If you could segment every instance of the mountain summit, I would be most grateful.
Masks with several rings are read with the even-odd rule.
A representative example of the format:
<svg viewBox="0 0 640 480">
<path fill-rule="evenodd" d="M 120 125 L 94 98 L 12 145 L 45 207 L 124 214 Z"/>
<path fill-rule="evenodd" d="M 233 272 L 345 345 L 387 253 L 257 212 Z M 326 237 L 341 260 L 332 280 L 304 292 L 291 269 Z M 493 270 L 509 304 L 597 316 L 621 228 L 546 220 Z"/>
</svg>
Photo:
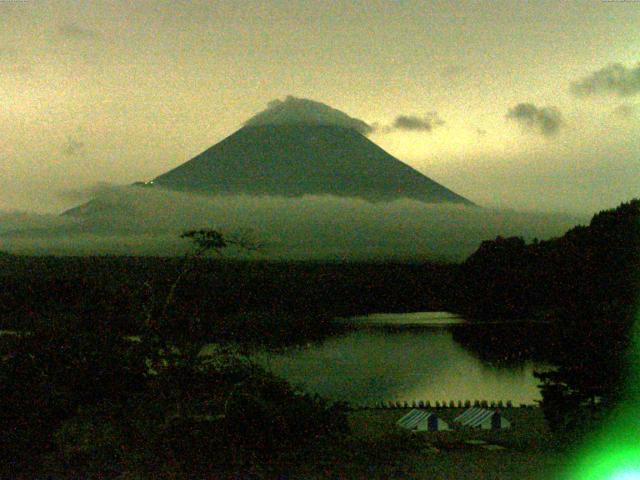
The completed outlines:
<svg viewBox="0 0 640 480">
<path fill-rule="evenodd" d="M 323 125 L 348 128 L 355 130 L 366 136 L 375 130 L 363 120 L 351 117 L 345 113 L 320 102 L 289 96 L 284 101 L 276 100 L 269 102 L 267 108 L 254 116 L 244 123 L 245 126 L 276 125 Z"/>
<path fill-rule="evenodd" d="M 321 103 L 289 96 L 285 101 L 272 101 L 268 108 L 251 119 L 238 131 L 180 166 L 155 178 L 151 184 L 168 189 L 203 193 L 296 196 L 307 194 L 319 195 L 324 194 L 347 197 L 357 197 L 373 201 L 408 198 L 430 203 L 450 202 L 467 204 L 471 202 L 425 176 L 397 159 L 364 136 L 373 130 L 368 124 Z"/>
</svg>

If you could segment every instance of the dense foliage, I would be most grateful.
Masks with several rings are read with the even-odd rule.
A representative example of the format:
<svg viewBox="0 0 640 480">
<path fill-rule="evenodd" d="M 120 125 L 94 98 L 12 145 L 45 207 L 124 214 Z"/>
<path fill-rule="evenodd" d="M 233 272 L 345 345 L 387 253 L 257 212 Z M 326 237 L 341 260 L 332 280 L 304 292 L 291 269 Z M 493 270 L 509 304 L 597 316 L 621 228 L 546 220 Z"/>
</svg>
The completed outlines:
<svg viewBox="0 0 640 480">
<path fill-rule="evenodd" d="M 330 403 L 318 397 L 300 393 L 228 347 L 209 345 L 203 350 L 206 340 L 195 340 L 190 322 L 180 325 L 170 309 L 175 307 L 177 290 L 185 273 L 193 269 L 204 252 L 224 248 L 232 243 L 213 230 L 185 234 L 197 243 L 196 253 L 183 259 L 181 268 L 161 302 L 150 300 L 140 306 L 137 337 L 124 337 L 119 326 L 103 321 L 87 322 L 84 317 L 60 314 L 32 323 L 29 330 L 1 336 L 0 355 L 0 475 L 9 477 L 114 478 L 126 473 L 143 478 L 196 478 L 238 475 L 293 462 L 297 453 L 306 446 L 339 439 L 348 431 L 344 405 Z M 187 336 L 170 333 L 187 330 Z"/>
<path fill-rule="evenodd" d="M 31 469 L 32 473 L 57 471 L 69 478 L 90 473 L 115 476 L 126 471 L 144 473 L 158 479 L 169 474 L 196 475 L 205 472 L 231 472 L 270 461 L 275 457 L 291 455 L 308 444 L 316 444 L 326 438 L 336 438 L 347 431 L 343 408 L 316 397 L 301 394 L 238 354 L 220 349 L 209 355 L 198 355 L 198 345 L 187 344 L 150 357 L 145 342 L 131 341 L 103 332 L 89 332 L 69 322 L 4 342 L 0 374 L 0 449 L 4 475 L 15 476 Z"/>
<path fill-rule="evenodd" d="M 640 280 L 640 200 L 634 200 L 617 208 L 596 214 L 589 225 L 575 227 L 560 238 L 527 244 L 520 238 L 500 238 L 486 242 L 462 265 L 464 287 L 459 298 L 460 308 L 482 319 L 496 316 L 517 317 L 532 317 L 555 322 L 553 330 L 542 330 L 537 337 L 529 336 L 529 341 L 534 344 L 547 340 L 548 352 L 559 370 L 539 374 L 544 399 L 542 405 L 551 426 L 560 432 L 583 427 L 582 419 L 602 415 L 602 407 L 614 405 L 621 397 L 628 366 L 626 354 L 629 346 Z"/>
<path fill-rule="evenodd" d="M 462 265 L 460 282 L 463 286 L 457 299 L 461 308 L 476 317 L 501 316 L 509 318 L 544 314 L 550 317 L 582 317 L 586 314 L 602 313 L 602 309 L 623 313 L 632 306 L 637 293 L 640 237 L 639 211 L 640 200 L 634 200 L 615 209 L 600 212 L 594 216 L 589 226 L 577 226 L 559 238 L 526 244 L 522 238 L 499 238 L 484 242 Z"/>
<path fill-rule="evenodd" d="M 331 321 L 334 317 L 380 311 L 411 311 L 444 309 L 453 274 L 452 266 L 432 264 L 370 263 L 321 263 L 305 262 L 230 261 L 216 257 L 201 259 L 183 275 L 175 290 L 174 301 L 166 312 L 176 323 L 171 334 L 188 334 L 197 339 L 210 338 L 216 341 L 235 341 L 267 344 L 277 346 L 295 342 L 308 342 L 331 335 L 337 327 Z M 56 317 L 75 316 L 82 319 L 87 328 L 101 325 L 126 334 L 138 334 L 143 323 L 142 305 L 155 305 L 157 315 L 164 306 L 159 300 L 167 297 L 175 278 L 183 271 L 183 260 L 178 258 L 140 257 L 27 257 L 15 256 L 0 260 L 0 329 L 29 330 Z"/>
</svg>

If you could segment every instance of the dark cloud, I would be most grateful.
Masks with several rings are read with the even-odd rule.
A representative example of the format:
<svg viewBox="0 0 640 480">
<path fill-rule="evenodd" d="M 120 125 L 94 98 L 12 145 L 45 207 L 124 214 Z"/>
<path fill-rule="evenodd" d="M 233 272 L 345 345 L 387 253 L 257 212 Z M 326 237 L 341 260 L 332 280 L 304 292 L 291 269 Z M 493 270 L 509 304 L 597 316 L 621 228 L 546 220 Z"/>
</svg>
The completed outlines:
<svg viewBox="0 0 640 480">
<path fill-rule="evenodd" d="M 623 97 L 631 96 L 640 93 L 640 62 L 636 66 L 629 68 L 620 63 L 613 63 L 571 84 L 571 89 L 574 94 L 578 96 L 611 95 L 617 95 Z"/>
<path fill-rule="evenodd" d="M 67 23 L 58 26 L 58 34 L 66 38 L 84 40 L 99 38 L 100 34 L 97 32 L 88 28 L 79 25 L 75 23 Z"/>
<path fill-rule="evenodd" d="M 398 115 L 391 126 L 391 130 L 422 131 L 430 132 L 435 128 L 444 124 L 445 123 L 436 112 L 430 112 L 423 117 L 420 117 L 412 115 Z"/>
<path fill-rule="evenodd" d="M 78 156 L 82 155 L 85 151 L 85 143 L 81 141 L 74 137 L 68 137 L 67 141 L 63 148 L 63 153 L 67 156 Z"/>
<path fill-rule="evenodd" d="M 401 114 L 397 116 L 391 125 L 381 125 L 377 123 L 373 123 L 372 127 L 376 132 L 385 134 L 400 131 L 425 132 L 429 132 L 438 127 L 444 125 L 445 121 L 440 118 L 437 112 L 430 112 L 423 116 Z"/>
<path fill-rule="evenodd" d="M 556 107 L 543 107 L 539 108 L 530 103 L 521 103 L 509 109 L 506 118 L 517 122 L 525 129 L 529 131 L 541 134 L 545 136 L 551 136 L 555 135 L 563 124 L 561 113 Z"/>
<path fill-rule="evenodd" d="M 307 99 L 287 96 L 285 100 L 274 100 L 268 103 L 267 109 L 257 114 L 246 122 L 244 126 L 273 125 L 290 125 L 294 124 L 313 125 L 329 125 L 353 129 L 365 135 L 372 133 L 374 128 L 362 120 L 350 116 L 323 103 Z"/>
</svg>

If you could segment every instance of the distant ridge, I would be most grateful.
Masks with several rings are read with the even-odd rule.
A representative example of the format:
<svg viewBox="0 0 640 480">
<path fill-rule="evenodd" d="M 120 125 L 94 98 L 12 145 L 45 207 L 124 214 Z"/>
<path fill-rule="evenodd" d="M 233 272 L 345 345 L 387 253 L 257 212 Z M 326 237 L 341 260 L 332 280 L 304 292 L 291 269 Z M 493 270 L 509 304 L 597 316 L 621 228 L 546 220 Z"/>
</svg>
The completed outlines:
<svg viewBox="0 0 640 480">
<path fill-rule="evenodd" d="M 470 201 L 425 176 L 388 153 L 354 129 L 331 125 L 281 124 L 246 126 L 187 162 L 157 177 L 150 184 L 172 190 L 214 194 L 236 194 L 292 196 L 329 194 L 337 196 L 362 198 L 371 201 L 383 201 L 406 198 L 432 203 L 446 202 L 473 205 Z"/>
</svg>

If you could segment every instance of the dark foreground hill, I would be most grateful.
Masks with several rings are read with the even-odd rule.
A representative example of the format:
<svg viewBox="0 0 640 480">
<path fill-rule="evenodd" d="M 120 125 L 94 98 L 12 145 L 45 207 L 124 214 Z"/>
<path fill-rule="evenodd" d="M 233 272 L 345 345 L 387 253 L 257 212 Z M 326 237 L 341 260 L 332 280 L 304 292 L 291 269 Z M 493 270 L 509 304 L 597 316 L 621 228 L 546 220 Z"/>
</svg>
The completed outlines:
<svg viewBox="0 0 640 480">
<path fill-rule="evenodd" d="M 336 126 L 291 124 L 293 125 L 272 125 L 246 126 L 189 161 L 154 179 L 151 184 L 169 189 L 203 193 L 295 196 L 325 194 L 379 201 L 408 198 L 430 203 L 446 202 L 470 204 L 473 203 L 425 176 L 397 159 L 355 130 Z"/>
</svg>

